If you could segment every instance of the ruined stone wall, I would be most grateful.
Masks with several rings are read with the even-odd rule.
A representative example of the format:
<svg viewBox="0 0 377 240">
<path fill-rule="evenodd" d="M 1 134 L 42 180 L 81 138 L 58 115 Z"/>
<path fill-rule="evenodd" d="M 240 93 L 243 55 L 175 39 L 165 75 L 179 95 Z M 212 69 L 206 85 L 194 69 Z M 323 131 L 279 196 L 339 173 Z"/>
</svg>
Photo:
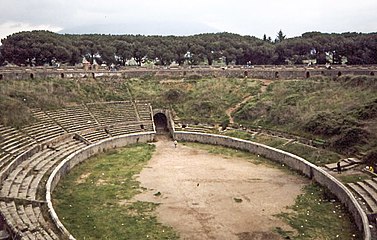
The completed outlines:
<svg viewBox="0 0 377 240">
<path fill-rule="evenodd" d="M 156 79 L 173 78 L 188 78 L 186 79 L 201 77 L 245 77 L 263 79 L 304 79 L 317 76 L 324 76 L 335 77 L 345 75 L 364 75 L 368 76 L 377 74 L 377 67 L 373 66 L 369 67 L 338 67 L 333 69 L 319 68 L 311 68 L 278 66 L 274 67 L 268 67 L 242 68 L 230 68 L 226 69 L 216 68 L 199 68 L 159 69 L 127 69 L 114 72 L 105 70 L 91 71 L 86 71 L 78 69 L 52 69 L 34 68 L 26 69 L 18 68 L 12 69 L 0 68 L 0 80 L 11 80 L 44 79 L 56 78 L 59 79 L 74 79 L 97 78 L 122 78 L 126 79 L 133 78 L 152 78 Z"/>
</svg>

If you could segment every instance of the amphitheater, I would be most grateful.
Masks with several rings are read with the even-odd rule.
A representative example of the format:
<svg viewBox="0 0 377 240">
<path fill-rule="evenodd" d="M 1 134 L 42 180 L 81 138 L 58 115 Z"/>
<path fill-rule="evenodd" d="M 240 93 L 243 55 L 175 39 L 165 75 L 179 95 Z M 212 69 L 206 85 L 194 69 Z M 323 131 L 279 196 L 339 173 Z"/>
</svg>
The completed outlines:
<svg viewBox="0 0 377 240">
<path fill-rule="evenodd" d="M 15 239 L 75 239 L 60 221 L 52 204 L 51 194 L 61 178 L 65 175 L 76 165 L 94 154 L 133 143 L 150 142 L 162 131 L 169 131 L 172 136 L 179 141 L 190 141 L 224 146 L 249 151 L 281 163 L 300 172 L 308 178 L 328 188 L 346 206 L 365 240 L 373 239 L 370 226 L 375 223 L 377 211 L 377 179 L 345 186 L 323 169 L 293 154 L 264 145 L 253 142 L 225 136 L 198 132 L 194 129 L 177 127 L 171 117 L 169 111 L 162 109 L 153 109 L 151 102 L 135 101 L 100 102 L 84 104 L 51 111 L 44 111 L 40 109 L 33 109 L 33 114 L 37 121 L 28 126 L 17 129 L 7 126 L 0 126 L 0 209 L 2 220 L 8 233 Z M 243 69 L 210 71 L 206 70 L 144 71 L 136 70 L 116 73 L 78 72 L 67 70 L 45 71 L 40 70 L 0 71 L 1 80 L 22 78 L 53 77 L 108 77 L 112 74 L 126 76 L 137 76 L 149 74 L 156 76 L 174 75 L 183 76 L 198 74 L 209 75 L 224 74 L 247 77 L 273 78 L 305 78 L 316 75 L 338 76 L 342 74 L 357 74 L 374 75 L 376 67 L 327 70 L 321 69 L 278 70 L 274 69 L 246 70 Z"/>
</svg>

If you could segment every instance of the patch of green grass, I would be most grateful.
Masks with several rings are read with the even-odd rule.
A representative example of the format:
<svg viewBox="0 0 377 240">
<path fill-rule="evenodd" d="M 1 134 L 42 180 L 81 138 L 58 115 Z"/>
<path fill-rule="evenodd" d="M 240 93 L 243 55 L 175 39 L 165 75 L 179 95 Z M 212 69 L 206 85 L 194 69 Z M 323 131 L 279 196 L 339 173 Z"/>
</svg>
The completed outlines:
<svg viewBox="0 0 377 240">
<path fill-rule="evenodd" d="M 183 142 L 184 145 L 204 150 L 212 154 L 221 155 L 227 158 L 243 158 L 250 162 L 254 163 L 255 164 L 268 163 L 273 162 L 265 158 L 246 151 L 229 148 L 216 145 L 210 145 L 198 143 L 188 142 Z"/>
<path fill-rule="evenodd" d="M 135 174 L 139 173 L 151 157 L 155 147 L 154 145 L 142 144 L 138 144 L 119 149 L 93 157 L 87 160 L 73 169 L 59 184 L 53 194 L 53 199 L 55 208 L 62 222 L 73 235 L 78 239 L 177 239 L 178 237 L 171 227 L 165 226 L 158 222 L 154 213 L 157 204 L 153 203 L 139 201 L 135 202 L 130 201 L 131 198 L 142 191 L 138 183 L 135 179 Z"/>
<path fill-rule="evenodd" d="M 317 148 L 313 148 L 309 146 L 293 142 L 285 145 L 279 146 L 278 148 L 285 151 L 292 153 L 305 159 L 310 162 L 320 166 L 331 163 L 334 163 L 338 161 L 342 158 L 339 154 L 323 149 Z"/>
<path fill-rule="evenodd" d="M 339 179 L 342 183 L 346 184 L 347 183 L 353 183 L 366 180 L 372 178 L 368 175 L 364 174 L 350 174 L 352 175 L 339 174 L 338 176 L 337 174 L 337 179 Z"/>
<path fill-rule="evenodd" d="M 304 186 L 304 193 L 297 198 L 295 204 L 289 208 L 289 211 L 276 215 L 287 223 L 296 230 L 296 233 L 288 232 L 281 229 L 276 229 L 276 232 L 280 233 L 283 237 L 288 237 L 292 239 L 302 240 L 311 239 L 361 239 L 360 233 L 358 231 L 356 226 L 352 224 L 352 220 L 343 205 L 327 190 L 315 184 Z"/>
<path fill-rule="evenodd" d="M 232 137 L 238 138 L 251 141 L 255 141 L 256 137 L 249 133 L 244 131 L 232 130 L 225 132 L 225 135 Z"/>
<path fill-rule="evenodd" d="M 325 149 L 315 148 L 305 145 L 293 142 L 287 144 L 288 140 L 277 137 L 265 135 L 253 135 L 249 133 L 240 131 L 232 130 L 234 131 L 229 131 L 225 133 L 225 135 L 235 137 L 260 143 L 283 150 L 292 153 L 305 159 L 310 162 L 320 166 L 330 163 L 336 162 L 343 157 L 339 154 Z"/>
</svg>

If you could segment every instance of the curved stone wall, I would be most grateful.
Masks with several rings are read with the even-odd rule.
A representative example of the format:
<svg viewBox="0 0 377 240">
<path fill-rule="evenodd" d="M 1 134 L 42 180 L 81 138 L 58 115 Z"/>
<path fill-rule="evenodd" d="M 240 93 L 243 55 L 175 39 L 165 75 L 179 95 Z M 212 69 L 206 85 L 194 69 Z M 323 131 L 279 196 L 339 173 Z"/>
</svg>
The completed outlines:
<svg viewBox="0 0 377 240">
<path fill-rule="evenodd" d="M 340 182 L 338 180 L 322 169 L 300 157 L 290 153 L 264 145 L 249 141 L 220 135 L 191 132 L 175 132 L 174 135 L 175 139 L 179 141 L 187 141 L 224 146 L 247 151 L 258 154 L 275 161 L 283 163 L 293 169 L 302 173 L 309 178 L 314 180 L 321 185 L 327 187 L 347 208 L 352 215 L 357 226 L 364 236 L 364 240 L 371 240 L 371 234 L 367 217 L 355 198 L 349 190 Z"/>
<path fill-rule="evenodd" d="M 290 153 L 264 145 L 245 140 L 219 135 L 201 133 L 187 132 L 175 132 L 174 137 L 179 141 L 189 141 L 224 146 L 244 150 L 261 155 L 272 160 L 282 163 L 293 169 L 302 173 L 309 178 L 314 180 L 323 186 L 327 187 L 348 209 L 352 215 L 357 226 L 364 236 L 364 240 L 371 240 L 371 235 L 368 220 L 366 215 L 350 191 L 340 182 L 325 171 L 302 158 Z M 64 226 L 60 221 L 53 207 L 52 203 L 51 194 L 61 178 L 68 174 L 71 169 L 91 156 L 109 149 L 121 147 L 134 143 L 152 141 L 155 135 L 154 131 L 140 134 L 132 134 L 104 140 L 86 147 L 70 155 L 56 167 L 50 176 L 46 185 L 46 199 L 50 214 L 57 227 L 70 239 L 75 239 Z"/>
<path fill-rule="evenodd" d="M 46 199 L 50 215 L 55 224 L 60 231 L 66 236 L 70 239 L 75 239 L 64 226 L 59 219 L 53 207 L 51 195 L 58 183 L 63 177 L 69 173 L 72 168 L 94 155 L 105 151 L 111 149 L 122 147 L 130 144 L 139 143 L 144 143 L 153 141 L 155 136 L 155 132 L 148 132 L 144 133 L 138 133 L 120 136 L 107 139 L 98 142 L 90 145 L 70 155 L 59 164 L 54 170 L 50 176 L 46 184 Z"/>
</svg>

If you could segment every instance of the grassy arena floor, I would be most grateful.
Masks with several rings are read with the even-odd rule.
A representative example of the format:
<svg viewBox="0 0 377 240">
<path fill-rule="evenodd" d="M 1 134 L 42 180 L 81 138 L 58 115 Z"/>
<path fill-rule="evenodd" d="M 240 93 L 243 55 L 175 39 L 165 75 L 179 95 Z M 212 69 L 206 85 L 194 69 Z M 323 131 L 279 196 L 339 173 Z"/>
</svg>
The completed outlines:
<svg viewBox="0 0 377 240">
<path fill-rule="evenodd" d="M 78 239 L 179 239 L 178 234 L 172 229 L 157 222 L 154 211 L 156 204 L 145 202 L 133 202 L 127 201 L 140 192 L 140 187 L 134 176 L 139 173 L 151 157 L 155 149 L 154 145 L 139 144 L 112 151 L 92 158 L 74 169 L 59 185 L 53 195 L 54 205 L 60 218 L 69 231 Z M 290 239 L 360 239 L 356 229 L 351 222 L 348 214 L 338 201 L 335 201 L 332 195 L 318 186 L 314 185 L 309 185 L 304 188 L 304 193 L 297 198 L 295 205 L 278 215 L 294 228 L 294 232 L 285 232 L 278 228 L 275 230 L 283 237 Z M 211 153 L 224 155 L 228 157 L 240 157 L 255 163 L 264 163 L 264 159 L 259 159 L 255 162 L 255 156 L 242 151 L 215 146 L 189 143 L 189 145 L 206 150 Z M 280 165 L 270 162 L 271 167 L 281 167 Z"/>
<path fill-rule="evenodd" d="M 155 147 L 153 145 L 141 144 L 123 148 L 93 157 L 77 167 L 62 181 L 54 192 L 53 198 L 56 210 L 61 220 L 66 227 L 77 239 L 178 239 L 177 235 L 172 229 L 157 222 L 156 218 L 153 211 L 157 205 L 152 203 L 142 202 L 128 202 L 133 196 L 140 192 L 139 183 L 134 180 L 134 175 L 140 172 L 143 167 L 151 157 Z"/>
</svg>

